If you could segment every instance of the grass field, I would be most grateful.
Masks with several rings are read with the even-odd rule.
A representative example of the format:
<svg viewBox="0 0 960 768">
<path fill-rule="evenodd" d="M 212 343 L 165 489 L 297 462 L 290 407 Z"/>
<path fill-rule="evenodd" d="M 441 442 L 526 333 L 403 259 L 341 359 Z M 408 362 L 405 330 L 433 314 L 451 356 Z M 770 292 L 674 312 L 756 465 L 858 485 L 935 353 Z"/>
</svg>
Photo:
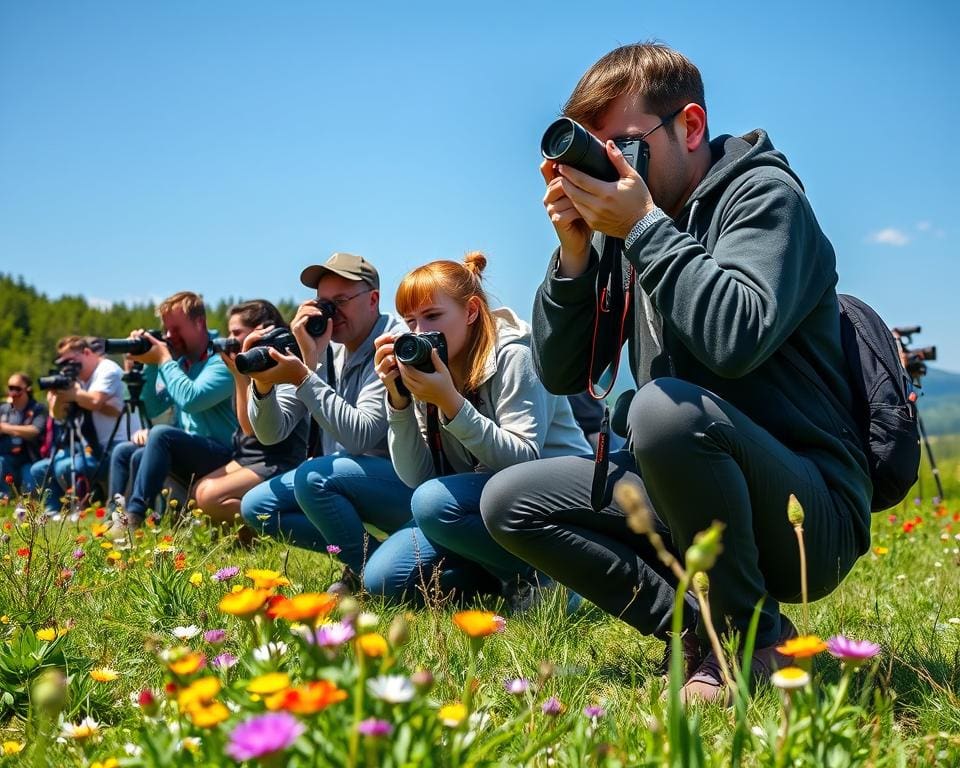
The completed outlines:
<svg viewBox="0 0 960 768">
<path fill-rule="evenodd" d="M 360 617 L 349 603 L 333 609 L 322 600 L 278 603 L 276 620 L 229 615 L 220 603 L 237 585 L 256 586 L 246 569 L 273 569 L 274 574 L 253 574 L 268 593 L 319 593 L 340 571 L 335 558 L 264 541 L 247 551 L 236 546 L 234 536 L 217 537 L 198 517 L 173 530 L 166 521 L 127 549 L 106 546 L 94 508 L 75 521 L 18 521 L 12 504 L 0 509 L 5 541 L 0 547 L 0 763 L 32 765 L 230 765 L 244 758 L 266 765 L 960 765 L 960 438 L 941 438 L 934 444 L 947 490 L 945 504 L 933 505 L 933 484 L 924 460 L 923 500 L 874 516 L 873 548 L 836 593 L 810 606 L 810 631 L 824 639 L 837 634 L 878 642 L 882 652 L 855 674 L 824 652 L 813 658 L 813 681 L 793 693 L 763 686 L 743 710 L 701 706 L 685 713 L 661 698 L 663 685 L 652 671 L 664 647 L 587 605 L 568 617 L 560 590 L 527 615 L 506 617 L 505 629 L 493 633 L 482 614 L 465 631 L 451 621 L 458 608 L 442 602 L 412 612 L 364 600 Z M 325 647 L 303 627 L 337 617 L 345 613 L 358 637 Z M 243 753 L 242 735 L 259 727 L 266 737 Z M 239 574 L 220 582 L 213 575 L 232 566 Z M 257 590 L 244 589 L 238 599 L 259 600 Z M 203 633 L 225 629 L 224 642 Z M 785 610 L 799 622 L 800 610 L 793 605 Z M 228 668 L 222 653 L 240 659 Z"/>
</svg>

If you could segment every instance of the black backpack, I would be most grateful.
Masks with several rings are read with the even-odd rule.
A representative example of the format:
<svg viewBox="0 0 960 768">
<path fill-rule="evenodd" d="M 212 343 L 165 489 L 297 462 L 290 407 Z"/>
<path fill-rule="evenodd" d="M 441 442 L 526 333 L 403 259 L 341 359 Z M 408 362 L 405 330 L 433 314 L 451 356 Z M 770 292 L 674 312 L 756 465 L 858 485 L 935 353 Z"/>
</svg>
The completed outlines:
<svg viewBox="0 0 960 768">
<path fill-rule="evenodd" d="M 846 361 L 854 404 L 852 417 L 865 452 L 873 485 L 872 510 L 879 511 L 894 506 L 903 500 L 917 479 L 920 459 L 920 448 L 914 388 L 901 363 L 895 340 L 880 316 L 867 304 L 853 296 L 839 293 L 841 342 L 843 354 Z M 835 396 L 801 356 L 789 343 L 782 347 L 787 356 L 817 384 L 841 413 L 846 412 Z"/>
</svg>

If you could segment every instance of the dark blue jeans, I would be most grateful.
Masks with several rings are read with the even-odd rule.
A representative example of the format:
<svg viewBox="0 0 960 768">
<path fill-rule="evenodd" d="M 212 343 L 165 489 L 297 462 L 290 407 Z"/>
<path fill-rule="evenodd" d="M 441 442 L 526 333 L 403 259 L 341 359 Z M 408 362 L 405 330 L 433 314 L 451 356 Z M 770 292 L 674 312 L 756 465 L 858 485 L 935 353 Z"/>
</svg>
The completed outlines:
<svg viewBox="0 0 960 768">
<path fill-rule="evenodd" d="M 146 445 L 142 450 L 139 466 L 134 477 L 133 488 L 126 508 L 129 513 L 144 518 L 163 487 L 164 481 L 168 474 L 174 474 L 189 487 L 198 478 L 228 463 L 232 455 L 232 449 L 208 437 L 190 434 L 181 429 L 165 425 L 159 425 L 151 428 Z"/>
<path fill-rule="evenodd" d="M 33 482 L 31 472 L 31 460 L 25 455 L 16 455 L 0 454 L 0 495 L 12 493 L 12 488 L 4 481 L 7 475 L 13 475 L 13 484 L 20 493 L 29 493 L 33 488 Z"/>
</svg>

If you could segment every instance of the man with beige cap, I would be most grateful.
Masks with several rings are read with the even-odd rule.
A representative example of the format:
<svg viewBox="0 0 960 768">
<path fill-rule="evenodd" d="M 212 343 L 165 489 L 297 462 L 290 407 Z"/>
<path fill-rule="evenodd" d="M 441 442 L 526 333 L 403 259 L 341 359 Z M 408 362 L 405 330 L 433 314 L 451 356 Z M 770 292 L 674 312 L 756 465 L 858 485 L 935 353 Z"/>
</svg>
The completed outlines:
<svg viewBox="0 0 960 768">
<path fill-rule="evenodd" d="M 249 525 L 263 534 L 284 537 L 297 545 L 314 550 L 337 544 L 348 567 L 343 581 L 351 587 L 352 573 L 358 573 L 378 542 L 365 534 L 364 522 L 388 534 L 410 522 L 410 490 L 396 476 L 386 448 L 387 425 L 384 387 L 374 370 L 374 339 L 385 333 L 403 333 L 406 329 L 400 321 L 379 311 L 380 284 L 377 269 L 361 256 L 337 251 L 324 263 L 307 267 L 301 274 L 301 283 L 316 291 L 316 297 L 301 304 L 290 326 L 298 342 L 302 358 L 269 350 L 276 366 L 252 374 L 249 417 L 257 438 L 266 445 L 283 440 L 308 413 L 322 432 L 321 448 L 297 469 L 260 484 L 244 495 L 241 514 Z M 312 336 L 306 329 L 311 318 L 325 315 L 328 319 L 322 335 Z M 255 346 L 263 331 L 248 335 L 244 350 Z"/>
</svg>

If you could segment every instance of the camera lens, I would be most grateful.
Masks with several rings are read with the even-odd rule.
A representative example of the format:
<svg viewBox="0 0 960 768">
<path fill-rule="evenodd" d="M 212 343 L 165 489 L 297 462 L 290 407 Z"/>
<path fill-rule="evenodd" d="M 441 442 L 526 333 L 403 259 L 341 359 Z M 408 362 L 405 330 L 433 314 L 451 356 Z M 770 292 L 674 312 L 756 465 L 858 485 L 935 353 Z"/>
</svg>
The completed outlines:
<svg viewBox="0 0 960 768">
<path fill-rule="evenodd" d="M 305 327 L 308 334 L 313 337 L 320 337 L 325 333 L 329 318 L 325 315 L 311 316 L 306 322 Z"/>
<path fill-rule="evenodd" d="M 148 340 L 142 337 L 137 338 L 115 339 L 104 339 L 104 354 L 129 354 L 138 355 L 143 354 L 150 350 L 151 346 Z"/>
<path fill-rule="evenodd" d="M 235 362 L 238 371 L 243 374 L 262 371 L 266 370 L 275 366 L 276 362 L 270 357 L 268 347 L 261 346 L 249 350 L 236 355 Z"/>
<path fill-rule="evenodd" d="M 406 365 L 416 366 L 423 365 L 431 360 L 431 354 L 432 346 L 428 340 L 414 334 L 403 334 L 394 342 L 394 353 L 398 361 Z"/>
<path fill-rule="evenodd" d="M 569 118 L 563 117 L 553 122 L 546 130 L 541 141 L 541 152 L 544 158 L 573 167 L 595 178 L 605 181 L 614 181 L 619 178 L 619 174 L 609 159 L 604 145 L 577 122 Z"/>
</svg>

